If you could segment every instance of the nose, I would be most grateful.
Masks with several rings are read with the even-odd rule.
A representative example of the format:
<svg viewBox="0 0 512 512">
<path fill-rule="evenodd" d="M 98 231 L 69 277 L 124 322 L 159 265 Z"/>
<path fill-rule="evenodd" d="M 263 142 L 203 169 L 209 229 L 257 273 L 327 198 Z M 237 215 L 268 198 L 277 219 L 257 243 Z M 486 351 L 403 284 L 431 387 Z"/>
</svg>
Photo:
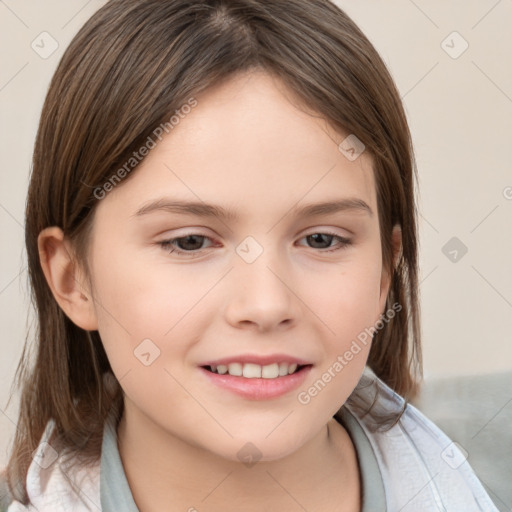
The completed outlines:
<svg viewBox="0 0 512 512">
<path fill-rule="evenodd" d="M 265 250 L 251 264 L 235 255 L 235 267 L 230 273 L 228 292 L 228 299 L 225 312 L 226 321 L 236 328 L 248 328 L 259 331 L 285 330 L 295 325 L 301 313 L 300 300 L 295 289 L 297 287 L 290 271 L 290 265 L 285 262 L 283 255 L 278 256 L 276 251 Z"/>
</svg>

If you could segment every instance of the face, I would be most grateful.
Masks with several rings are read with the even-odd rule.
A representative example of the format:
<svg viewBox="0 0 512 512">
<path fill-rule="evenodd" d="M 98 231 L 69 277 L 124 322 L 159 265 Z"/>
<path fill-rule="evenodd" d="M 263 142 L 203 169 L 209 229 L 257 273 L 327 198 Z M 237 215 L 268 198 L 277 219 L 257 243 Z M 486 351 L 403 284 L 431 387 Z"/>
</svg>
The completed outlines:
<svg viewBox="0 0 512 512">
<path fill-rule="evenodd" d="M 359 352 L 351 348 L 358 335 L 376 322 L 384 310 L 387 288 L 383 289 L 382 259 L 374 177 L 370 157 L 363 152 L 356 160 L 348 159 L 337 147 L 348 134 L 336 133 L 325 121 L 297 109 L 284 85 L 262 72 L 241 75 L 196 97 L 198 104 L 154 148 L 131 176 L 99 201 L 95 214 L 89 259 L 98 330 L 115 374 L 124 390 L 127 410 L 144 418 L 160 431 L 227 459 L 237 460 L 240 448 L 250 441 L 267 461 L 289 455 L 317 435 L 352 392 L 363 370 L 371 344 L 359 344 Z M 215 375 L 203 367 L 210 363 L 229 362 L 262 363 L 241 368 L 247 373 L 265 366 L 270 377 L 277 363 L 298 361 L 304 368 L 295 374 L 270 379 Z M 303 210 L 314 204 L 345 201 L 343 209 Z M 205 203 L 230 212 L 231 216 L 209 215 Z M 203 208 L 180 209 L 170 203 L 199 203 Z"/>
</svg>

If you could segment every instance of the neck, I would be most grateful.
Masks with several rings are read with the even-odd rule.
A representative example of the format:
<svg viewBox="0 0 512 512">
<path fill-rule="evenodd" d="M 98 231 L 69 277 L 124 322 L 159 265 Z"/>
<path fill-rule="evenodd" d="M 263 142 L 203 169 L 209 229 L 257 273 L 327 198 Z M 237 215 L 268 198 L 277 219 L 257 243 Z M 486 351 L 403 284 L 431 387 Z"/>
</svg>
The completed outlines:
<svg viewBox="0 0 512 512">
<path fill-rule="evenodd" d="M 134 500 L 140 512 L 208 510 L 214 512 L 230 509 L 248 512 L 295 509 L 318 510 L 359 510 L 359 474 L 354 447 L 345 429 L 334 419 L 330 420 L 317 435 L 290 454 L 277 460 L 265 461 L 261 460 L 253 464 L 226 459 L 199 446 L 190 443 L 163 429 L 139 411 L 127 406 L 118 428 L 118 442 L 120 455 Z"/>
</svg>

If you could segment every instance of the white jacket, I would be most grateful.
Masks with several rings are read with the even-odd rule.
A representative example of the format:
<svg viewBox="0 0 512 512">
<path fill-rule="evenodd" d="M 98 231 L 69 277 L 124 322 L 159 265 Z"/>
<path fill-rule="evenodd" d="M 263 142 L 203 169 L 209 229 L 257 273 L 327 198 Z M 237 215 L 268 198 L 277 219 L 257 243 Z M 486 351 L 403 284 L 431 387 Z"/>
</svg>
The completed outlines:
<svg viewBox="0 0 512 512">
<path fill-rule="evenodd" d="M 346 426 L 353 424 L 348 430 L 352 437 L 356 425 L 360 437 L 364 433 L 373 450 L 382 482 L 377 482 L 383 489 L 383 503 L 376 505 L 363 504 L 363 511 L 380 512 L 499 512 L 468 463 L 464 454 L 445 434 L 413 406 L 408 403 L 399 421 L 387 431 L 379 429 L 379 414 L 397 412 L 403 408 L 404 400 L 381 381 L 370 369 L 366 368 L 351 398 L 356 397 L 362 402 L 373 405 L 369 413 L 364 415 L 351 399 L 334 416 Z M 111 508 L 103 504 L 100 495 L 100 462 L 86 470 L 82 468 L 73 473 L 62 471 L 59 459 L 55 461 L 56 453 L 46 444 L 54 425 L 50 420 L 42 437 L 38 452 L 28 471 L 26 484 L 32 506 L 25 506 L 13 500 L 8 508 L 8 512 L 83 512 L 87 510 L 109 512 Z M 75 482 L 88 508 L 71 491 L 71 481 Z M 123 509 L 117 512 L 129 512 Z"/>
</svg>

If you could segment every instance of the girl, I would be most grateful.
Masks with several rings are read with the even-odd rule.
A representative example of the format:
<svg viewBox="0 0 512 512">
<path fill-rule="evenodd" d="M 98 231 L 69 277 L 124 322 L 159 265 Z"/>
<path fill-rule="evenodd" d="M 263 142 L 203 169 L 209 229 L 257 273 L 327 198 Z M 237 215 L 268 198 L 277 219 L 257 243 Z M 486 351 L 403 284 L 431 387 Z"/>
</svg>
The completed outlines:
<svg viewBox="0 0 512 512">
<path fill-rule="evenodd" d="M 111 0 L 86 23 L 67 49 L 50 84 L 37 135 L 26 212 L 26 239 L 32 288 L 39 321 L 38 346 L 33 366 L 25 353 L 17 372 L 22 391 L 18 427 L 5 479 L 7 511 L 280 511 L 497 511 L 458 447 L 407 401 L 416 393 L 421 372 L 414 158 L 407 122 L 397 89 L 375 49 L 345 13 L 327 0 Z"/>
</svg>

